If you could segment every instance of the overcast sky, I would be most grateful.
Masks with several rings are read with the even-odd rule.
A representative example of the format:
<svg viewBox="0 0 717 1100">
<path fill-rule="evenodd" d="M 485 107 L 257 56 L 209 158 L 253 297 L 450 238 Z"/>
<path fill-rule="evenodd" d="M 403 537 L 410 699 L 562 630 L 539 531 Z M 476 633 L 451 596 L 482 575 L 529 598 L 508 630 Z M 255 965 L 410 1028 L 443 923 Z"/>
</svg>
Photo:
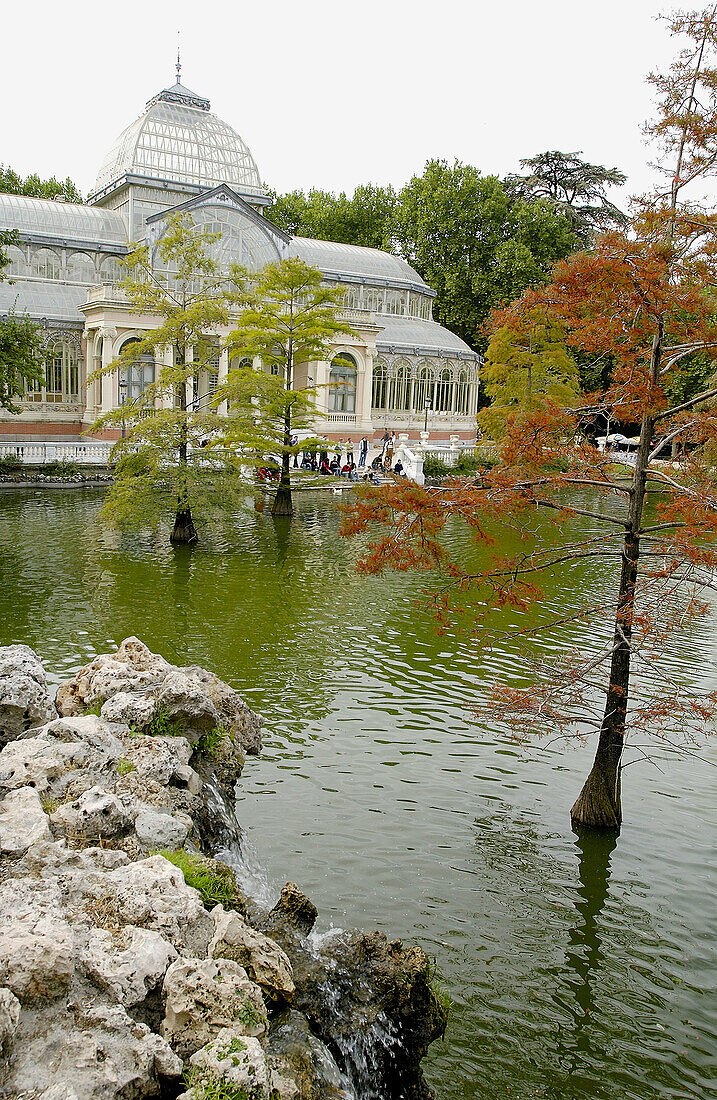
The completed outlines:
<svg viewBox="0 0 717 1100">
<path fill-rule="evenodd" d="M 177 35 L 180 31 L 184 84 L 212 101 L 212 109 L 240 133 L 252 151 L 264 183 L 280 191 L 312 187 L 349 191 L 364 182 L 401 186 L 432 157 L 457 158 L 499 176 L 519 169 L 519 160 L 545 150 L 582 151 L 586 159 L 625 170 L 631 193 L 643 192 L 653 178 L 640 128 L 652 110 L 652 92 L 645 82 L 647 71 L 666 67 L 676 48 L 656 14 L 675 8 L 654 0 L 604 0 L 598 5 L 577 0 L 432 0 L 366 0 L 353 4 L 324 0 L 265 0 L 264 4 L 190 0 L 124 0 L 107 4 L 91 0 L 6 0 L 2 18 L 0 161 L 25 174 L 70 176 L 84 193 L 91 191 L 103 157 L 119 132 L 142 112 L 146 100 L 174 81 Z"/>
</svg>

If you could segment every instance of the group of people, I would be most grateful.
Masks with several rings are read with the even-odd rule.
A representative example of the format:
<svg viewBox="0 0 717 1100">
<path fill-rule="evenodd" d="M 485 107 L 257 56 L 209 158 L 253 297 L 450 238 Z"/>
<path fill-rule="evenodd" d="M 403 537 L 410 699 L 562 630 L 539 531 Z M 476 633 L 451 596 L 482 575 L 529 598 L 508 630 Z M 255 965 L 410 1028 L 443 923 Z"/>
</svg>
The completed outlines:
<svg viewBox="0 0 717 1100">
<path fill-rule="evenodd" d="M 403 476 L 403 466 L 400 460 L 393 464 L 393 457 L 396 444 L 396 433 L 386 431 L 381 442 L 381 452 L 373 459 L 370 470 L 367 466 L 369 447 L 369 439 L 364 435 L 356 446 L 350 438 L 346 440 L 339 439 L 333 447 L 317 450 L 299 450 L 299 440 L 297 436 L 292 436 L 290 441 L 292 448 L 296 448 L 293 457 L 293 467 L 329 476 L 343 477 L 351 481 L 358 481 L 363 470 L 365 479 L 376 480 L 380 471 L 390 471 Z M 258 473 L 259 480 L 278 480 L 280 471 L 277 463 L 273 462 L 259 468 Z M 355 454 L 359 459 L 355 463 Z"/>
<path fill-rule="evenodd" d="M 344 465 L 362 467 L 366 466 L 369 447 L 369 440 L 365 435 L 358 443 L 358 463 L 354 464 L 355 447 L 353 441 L 349 438 L 345 443 L 342 438 L 336 443 L 334 448 L 316 451 L 295 451 L 293 462 L 294 468 L 309 469 L 321 472 L 325 472 L 321 469 L 325 462 L 329 468 L 333 463 L 338 463 L 340 472 Z M 298 447 L 298 437 L 294 436 L 290 439 L 292 447 Z M 334 453 L 334 458 L 329 461 L 329 452 Z M 345 451 L 346 453 L 345 462 L 341 463 Z"/>
</svg>

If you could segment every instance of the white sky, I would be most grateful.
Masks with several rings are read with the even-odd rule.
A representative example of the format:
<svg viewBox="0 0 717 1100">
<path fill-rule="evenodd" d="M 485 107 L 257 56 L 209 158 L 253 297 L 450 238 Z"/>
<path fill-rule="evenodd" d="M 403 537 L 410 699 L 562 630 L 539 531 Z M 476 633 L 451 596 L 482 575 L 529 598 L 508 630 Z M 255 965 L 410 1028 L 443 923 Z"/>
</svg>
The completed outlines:
<svg viewBox="0 0 717 1100">
<path fill-rule="evenodd" d="M 586 159 L 625 170 L 630 194 L 645 190 L 652 177 L 640 126 L 652 111 L 652 93 L 644 78 L 649 69 L 666 68 L 676 47 L 655 15 L 675 7 L 667 0 L 604 0 L 598 5 L 580 0 L 364 0 L 350 5 L 332 0 L 266 0 L 262 3 L 188 0 L 124 0 L 105 3 L 94 0 L 6 0 L 2 18 L 0 161 L 21 173 L 73 178 L 84 194 L 91 190 L 104 155 L 120 131 L 142 112 L 146 100 L 174 81 L 177 30 L 181 32 L 182 82 L 211 101 L 213 110 L 241 134 L 254 155 L 264 182 L 280 191 L 312 187 L 350 191 L 361 182 L 402 185 L 432 157 L 457 158 L 499 176 L 519 169 L 519 159 L 547 150 L 582 151 Z"/>
</svg>

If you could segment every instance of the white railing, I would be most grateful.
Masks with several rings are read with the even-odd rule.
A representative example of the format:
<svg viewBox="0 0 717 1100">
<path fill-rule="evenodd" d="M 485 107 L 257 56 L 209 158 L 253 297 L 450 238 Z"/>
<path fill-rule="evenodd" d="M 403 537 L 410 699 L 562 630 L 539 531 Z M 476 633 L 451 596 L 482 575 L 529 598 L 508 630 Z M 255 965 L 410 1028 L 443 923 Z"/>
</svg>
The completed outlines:
<svg viewBox="0 0 717 1100">
<path fill-rule="evenodd" d="M 328 413 L 326 419 L 330 422 L 337 423 L 356 424 L 356 414 Z"/>
<path fill-rule="evenodd" d="M 0 458 L 10 455 L 18 456 L 24 464 L 37 465 L 53 461 L 63 461 L 86 465 L 109 466 L 112 443 L 103 441 L 92 441 L 77 443 L 51 442 L 8 443 L 0 443 Z"/>
<path fill-rule="evenodd" d="M 401 438 L 393 459 L 402 463 L 404 473 L 408 479 L 413 481 L 419 485 L 424 485 L 424 480 L 423 467 L 424 457 L 422 453 L 416 453 L 410 449 L 406 440 Z"/>
<path fill-rule="evenodd" d="M 421 433 L 422 439 L 421 450 L 424 457 L 429 456 L 442 460 L 447 466 L 454 466 L 462 453 L 475 453 L 475 445 L 472 441 L 460 440 L 452 436 L 449 444 L 430 444 L 425 433 Z"/>
</svg>

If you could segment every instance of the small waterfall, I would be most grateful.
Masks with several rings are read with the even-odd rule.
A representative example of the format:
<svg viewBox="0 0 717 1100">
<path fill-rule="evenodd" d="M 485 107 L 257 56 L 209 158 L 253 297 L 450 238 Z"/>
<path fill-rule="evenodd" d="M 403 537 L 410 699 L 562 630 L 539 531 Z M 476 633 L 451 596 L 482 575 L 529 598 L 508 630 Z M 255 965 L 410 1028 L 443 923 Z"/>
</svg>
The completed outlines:
<svg viewBox="0 0 717 1100">
<path fill-rule="evenodd" d="M 324 1080 L 331 1083 L 337 1100 L 386 1100 L 386 1070 L 402 1046 L 396 1024 L 376 1007 L 376 991 L 352 968 L 345 965 L 346 958 L 350 958 L 349 935 L 342 928 L 331 927 L 297 939 L 297 946 L 310 973 L 310 1015 L 314 1021 L 312 1028 L 319 1042 L 315 1054 L 323 1069 Z M 203 775 L 213 855 L 231 868 L 241 891 L 267 913 L 276 902 L 280 893 L 280 884 L 271 881 L 246 833 L 240 826 L 233 806 L 216 776 L 210 772 Z"/>
</svg>

